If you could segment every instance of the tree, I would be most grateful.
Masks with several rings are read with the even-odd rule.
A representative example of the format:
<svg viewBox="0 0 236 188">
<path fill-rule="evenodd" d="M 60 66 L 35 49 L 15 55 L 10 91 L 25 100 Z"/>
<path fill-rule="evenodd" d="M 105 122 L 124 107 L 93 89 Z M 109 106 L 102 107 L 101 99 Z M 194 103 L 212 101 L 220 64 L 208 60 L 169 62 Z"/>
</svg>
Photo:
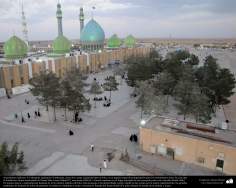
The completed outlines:
<svg viewBox="0 0 236 188">
<path fill-rule="evenodd" d="M 62 80 L 62 81 L 60 85 L 59 102 L 60 107 L 64 108 L 64 111 L 65 121 L 67 121 L 67 109 L 71 103 L 73 103 L 74 100 L 76 96 L 74 96 L 73 88 L 71 86 L 71 82 L 70 84 L 69 80 L 66 79 Z"/>
<path fill-rule="evenodd" d="M 103 93 L 102 89 L 98 82 L 95 80 L 94 80 L 91 85 L 90 91 L 89 91 L 92 95 L 93 93 L 95 98 L 97 96 L 95 95 L 102 94 Z M 94 106 L 96 109 L 96 99 L 95 102 L 95 106 Z"/>
<path fill-rule="evenodd" d="M 86 99 L 84 95 L 78 90 L 73 90 L 73 94 L 72 95 L 77 97 L 73 98 L 73 102 L 69 104 L 68 105 L 68 109 L 72 111 L 73 111 L 74 115 L 75 118 L 75 113 L 78 113 L 78 116 L 81 112 L 90 111 L 91 107 L 90 102 L 89 104 L 89 99 Z"/>
<path fill-rule="evenodd" d="M 175 88 L 175 92 L 176 98 L 179 103 L 175 104 L 175 105 L 178 110 L 178 114 L 184 115 L 184 121 L 185 119 L 187 114 L 190 114 L 191 110 L 191 103 L 193 98 L 193 94 L 195 89 L 197 86 L 192 82 L 188 80 L 182 80 L 180 81 L 179 81 Z"/>
<path fill-rule="evenodd" d="M 202 89 L 208 97 L 209 97 L 212 108 L 218 105 L 224 105 L 229 103 L 230 101 L 227 99 L 234 93 L 233 90 L 235 87 L 236 82 L 235 79 L 234 75 L 231 73 L 229 69 L 223 68 L 223 69 L 217 64 L 216 59 L 211 56 L 207 56 L 205 60 L 205 62 L 203 66 L 198 68 L 196 72 L 196 77 L 199 84 Z"/>
<path fill-rule="evenodd" d="M 54 111 L 54 121 L 56 121 L 56 114 L 55 110 L 57 105 L 58 105 L 59 93 L 60 86 L 59 81 L 59 79 L 54 73 L 50 72 L 41 72 L 40 74 L 34 77 L 30 80 L 30 84 L 34 87 L 31 90 L 32 94 L 35 96 L 37 96 L 38 101 L 43 105 L 49 106 L 47 105 L 49 105 L 53 107 Z"/>
<path fill-rule="evenodd" d="M 64 78 L 61 80 L 60 85 L 59 102 L 61 107 L 63 107 L 65 112 L 65 120 L 67 120 L 66 113 L 67 109 L 71 110 L 75 113 L 79 113 L 88 110 L 89 112 L 90 108 L 89 100 L 86 99 L 83 94 L 85 83 L 84 81 L 87 79 L 87 76 L 80 73 L 78 69 L 74 69 L 74 70 L 67 72 Z"/>
<path fill-rule="evenodd" d="M 4 142 L 0 147 L 0 174 L 1 176 L 6 175 L 10 175 L 14 174 L 19 171 L 26 169 L 25 163 L 24 160 L 24 155 L 23 151 L 19 151 L 18 147 L 18 143 L 15 143 L 10 151 L 8 148 L 8 146 L 6 142 Z"/>
<path fill-rule="evenodd" d="M 154 81 L 153 85 L 156 91 L 154 92 L 158 93 L 161 92 L 162 94 L 167 96 L 166 98 L 166 102 L 168 106 L 168 102 L 169 96 L 173 94 L 174 88 L 176 84 L 174 79 L 170 73 L 166 71 L 164 71 L 159 74 L 158 74 L 154 80 Z"/>
<path fill-rule="evenodd" d="M 194 117 L 196 121 L 196 123 L 198 122 L 205 123 L 209 123 L 209 122 L 211 119 L 212 110 L 209 104 L 209 99 L 205 94 L 200 92 L 200 88 L 198 88 L 198 92 L 194 93 L 193 93 L 190 106 L 191 106 L 190 112 Z"/>
<path fill-rule="evenodd" d="M 105 81 L 106 81 L 103 85 L 103 89 L 106 91 L 110 91 L 110 97 L 109 97 L 111 101 L 111 92 L 114 91 L 118 90 L 118 84 L 114 76 L 110 76 L 106 78 Z"/>
<path fill-rule="evenodd" d="M 163 67 L 163 62 L 162 64 L 161 56 L 155 51 L 154 51 L 150 53 L 150 56 L 145 57 L 141 56 L 137 57 L 132 56 L 126 60 L 127 68 L 128 74 L 127 72 L 128 80 L 128 85 L 132 87 L 136 86 L 136 82 L 140 81 L 144 81 L 153 78 L 154 75 L 157 74 L 162 71 Z"/>
<path fill-rule="evenodd" d="M 138 82 L 138 92 L 139 96 L 136 102 L 137 106 L 141 108 L 141 120 L 143 112 L 149 114 L 154 114 L 156 115 L 161 113 L 165 111 L 166 107 L 166 105 L 163 99 L 164 96 L 160 93 L 158 94 L 156 93 L 154 87 L 153 89 L 152 81 L 150 80 L 146 81 L 142 81 Z"/>
</svg>

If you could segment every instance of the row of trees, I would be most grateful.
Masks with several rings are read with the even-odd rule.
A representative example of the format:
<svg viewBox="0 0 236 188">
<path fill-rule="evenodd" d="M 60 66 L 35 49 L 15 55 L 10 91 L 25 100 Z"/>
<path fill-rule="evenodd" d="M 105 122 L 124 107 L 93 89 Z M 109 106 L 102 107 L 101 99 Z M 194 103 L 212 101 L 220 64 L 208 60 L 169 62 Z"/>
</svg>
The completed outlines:
<svg viewBox="0 0 236 188">
<path fill-rule="evenodd" d="M 5 141 L 4 143 L 0 145 L 0 174 L 1 176 L 8 175 L 15 175 L 16 172 L 21 171 L 26 169 L 25 163 L 24 160 L 24 155 L 23 151 L 19 151 L 18 147 L 18 143 L 16 143 L 13 145 L 11 149 L 9 149 L 8 145 Z"/>
<path fill-rule="evenodd" d="M 71 111 L 75 113 L 73 114 L 91 110 L 91 106 L 88 99 L 84 96 L 83 92 L 84 90 L 84 86 L 86 85 L 85 81 L 88 77 L 80 73 L 78 68 L 66 73 L 66 75 L 62 78 L 58 78 L 54 73 L 50 72 L 42 72 L 38 75 L 34 77 L 30 80 L 30 84 L 33 86 L 31 90 L 32 94 L 37 97 L 39 103 L 47 107 L 49 106 L 53 107 L 54 117 L 54 121 L 56 121 L 56 108 L 63 108 L 65 112 L 65 120 L 67 120 L 67 110 Z"/>
<path fill-rule="evenodd" d="M 54 121 L 56 121 L 56 108 L 60 108 L 64 109 L 65 120 L 67 120 L 67 111 L 73 112 L 75 118 L 75 114 L 79 114 L 85 111 L 90 111 L 91 107 L 88 99 L 84 96 L 85 91 L 84 87 L 90 85 L 85 82 L 87 80 L 87 76 L 83 74 L 78 69 L 74 69 L 64 74 L 66 75 L 62 78 L 57 77 L 54 73 L 50 72 L 42 72 L 36 76 L 35 76 L 30 80 L 30 84 L 33 86 L 31 90 L 32 94 L 37 97 L 37 99 L 41 105 L 47 106 L 47 111 L 49 106 L 53 107 Z M 91 84 L 89 92 L 95 96 L 99 94 L 103 93 L 103 91 L 110 91 L 110 100 L 111 98 L 111 92 L 117 90 L 118 84 L 114 76 L 110 76 L 106 78 L 102 88 L 95 79 Z M 95 102 L 95 108 L 96 106 L 96 100 Z"/>
<path fill-rule="evenodd" d="M 206 123 L 211 119 L 211 116 L 219 105 L 224 105 L 229 103 L 228 98 L 233 94 L 233 90 L 236 82 L 234 76 L 229 69 L 222 68 L 217 64 L 217 60 L 211 56 L 206 57 L 204 64 L 200 67 L 198 57 L 184 50 L 182 51 L 169 52 L 164 60 L 156 51 L 152 51 L 148 57 L 132 57 L 127 59 L 128 83 L 130 86 L 139 87 L 139 99 L 136 101 L 138 106 L 149 110 L 144 110 L 158 113 L 165 111 L 170 96 L 174 98 L 177 103 L 175 105 L 178 110 L 178 113 L 184 115 L 184 120 L 187 115 L 194 116 L 195 120 Z M 163 105 L 163 101 L 165 101 L 165 105 Z"/>
</svg>

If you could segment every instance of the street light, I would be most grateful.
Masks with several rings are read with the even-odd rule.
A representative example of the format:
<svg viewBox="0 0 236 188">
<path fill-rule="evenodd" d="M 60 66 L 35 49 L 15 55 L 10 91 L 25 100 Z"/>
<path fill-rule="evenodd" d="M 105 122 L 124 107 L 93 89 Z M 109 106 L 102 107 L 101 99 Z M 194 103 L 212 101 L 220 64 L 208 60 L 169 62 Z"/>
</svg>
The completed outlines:
<svg viewBox="0 0 236 188">
<path fill-rule="evenodd" d="M 143 118 L 140 123 L 143 127 L 146 123 L 146 122 Z"/>
</svg>

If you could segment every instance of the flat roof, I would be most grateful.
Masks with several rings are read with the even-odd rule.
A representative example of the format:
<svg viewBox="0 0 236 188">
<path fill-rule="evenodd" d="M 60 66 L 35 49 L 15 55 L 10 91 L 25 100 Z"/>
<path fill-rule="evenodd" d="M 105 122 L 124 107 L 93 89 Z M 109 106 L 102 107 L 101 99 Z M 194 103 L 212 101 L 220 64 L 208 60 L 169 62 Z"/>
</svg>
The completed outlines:
<svg viewBox="0 0 236 188">
<path fill-rule="evenodd" d="M 212 125 L 198 124 L 191 122 L 187 122 L 169 118 L 163 117 L 154 117 L 148 122 L 146 124 L 143 128 L 152 129 L 152 130 L 157 131 L 165 132 L 182 136 L 189 137 L 195 139 L 199 139 L 207 141 L 212 142 L 228 145 L 235 147 L 236 147 L 236 131 L 234 130 L 230 130 L 226 129 L 226 130 L 218 128 Z"/>
</svg>

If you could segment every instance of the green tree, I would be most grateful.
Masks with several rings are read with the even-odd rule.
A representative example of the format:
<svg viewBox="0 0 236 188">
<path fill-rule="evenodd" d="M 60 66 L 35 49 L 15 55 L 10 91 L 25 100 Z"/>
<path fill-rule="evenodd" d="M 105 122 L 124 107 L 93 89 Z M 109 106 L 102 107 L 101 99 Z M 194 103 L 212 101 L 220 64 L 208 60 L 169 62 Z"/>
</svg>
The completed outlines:
<svg viewBox="0 0 236 188">
<path fill-rule="evenodd" d="M 199 89 L 195 92 L 197 93 L 193 93 L 190 106 L 191 106 L 190 112 L 194 117 L 196 121 L 196 123 L 198 122 L 205 123 L 209 123 L 209 122 L 211 119 L 212 110 L 209 104 L 209 99 L 205 94 L 200 92 L 200 88 L 197 88 Z"/>
<path fill-rule="evenodd" d="M 8 146 L 6 142 L 4 142 L 0 147 L 0 174 L 1 176 L 6 175 L 13 175 L 19 171 L 26 169 L 25 163 L 24 160 L 24 155 L 23 151 L 19 151 L 18 147 L 18 143 L 15 143 L 10 151 L 8 148 Z"/>
<path fill-rule="evenodd" d="M 164 99 L 163 101 L 164 96 L 160 93 L 157 94 L 154 88 L 151 80 L 147 80 L 149 81 L 142 81 L 138 82 L 138 92 L 139 96 L 136 102 L 137 107 L 140 107 L 141 109 L 141 120 L 143 112 L 147 114 L 153 114 L 157 115 L 165 111 L 166 109 L 166 105 Z"/>
<path fill-rule="evenodd" d="M 85 81 L 87 80 L 87 76 L 83 74 L 77 69 L 74 69 L 66 73 L 65 77 L 60 81 L 60 93 L 59 102 L 61 107 L 64 108 L 65 116 L 65 120 L 67 120 L 67 116 L 66 113 L 67 109 L 68 109 L 74 112 L 75 115 L 76 111 L 78 113 L 91 110 L 90 109 L 89 99 L 88 101 L 83 94 L 84 88 L 86 85 Z"/>
<path fill-rule="evenodd" d="M 180 80 L 177 84 L 175 88 L 176 101 L 177 99 L 178 103 L 176 104 L 175 105 L 178 110 L 178 114 L 182 115 L 184 116 L 184 120 L 186 119 L 186 115 L 187 115 L 191 113 L 191 103 L 193 98 L 193 94 L 195 89 L 197 86 L 192 82 L 188 80 Z"/>
<path fill-rule="evenodd" d="M 203 92 L 209 97 L 212 108 L 218 105 L 224 105 L 229 103 L 230 101 L 227 99 L 234 93 L 233 90 L 235 87 L 236 82 L 235 79 L 234 75 L 231 73 L 229 69 L 224 68 L 220 68 L 220 67 L 217 63 L 217 59 L 211 56 L 207 56 L 205 60 L 205 62 L 203 66 L 198 68 L 196 72 L 196 77 L 200 86 L 201 87 Z"/>
<path fill-rule="evenodd" d="M 73 111 L 74 115 L 73 117 L 75 117 L 75 113 L 76 113 L 80 114 L 81 112 L 90 111 L 91 107 L 90 102 L 89 104 L 89 99 L 86 99 L 82 92 L 81 92 L 78 90 L 73 90 L 73 94 L 72 95 L 76 97 L 74 99 L 73 97 L 73 102 L 69 104 L 68 105 L 68 109 L 71 111 Z"/>
<path fill-rule="evenodd" d="M 106 78 L 105 81 L 107 81 L 103 84 L 103 88 L 105 91 L 109 91 L 110 93 L 110 97 L 109 97 L 111 101 L 111 92 L 114 91 L 118 90 L 118 87 L 117 86 L 119 85 L 116 80 L 114 76 L 110 76 Z"/>
<path fill-rule="evenodd" d="M 156 91 L 154 92 L 158 93 L 162 92 L 161 93 L 166 96 L 166 103 L 168 106 L 168 102 L 169 96 L 173 94 L 174 88 L 176 84 L 175 80 L 169 72 L 165 71 L 164 71 L 157 75 L 157 76 L 154 80 L 154 81 L 153 85 Z"/>
<path fill-rule="evenodd" d="M 64 111 L 65 121 L 67 121 L 67 109 L 72 102 L 73 104 L 74 98 L 77 96 L 74 96 L 74 91 L 69 80 L 65 79 L 63 79 L 60 85 L 60 93 L 58 102 L 59 102 L 60 107 L 64 108 Z"/>
<path fill-rule="evenodd" d="M 89 91 L 91 94 L 94 94 L 94 97 L 97 97 L 95 96 L 103 93 L 103 92 L 101 87 L 98 82 L 94 80 L 91 85 L 91 87 Z M 94 106 L 96 109 L 96 99 L 95 102 L 95 106 Z"/>
<path fill-rule="evenodd" d="M 125 61 L 127 65 L 127 70 L 128 82 L 127 82 L 129 86 L 134 87 L 138 81 L 144 81 L 153 78 L 155 74 L 157 74 L 162 71 L 163 67 L 163 63 L 161 59 L 161 57 L 156 51 L 152 51 L 150 54 L 150 56 L 144 57 L 143 56 L 135 57 L 133 56 L 129 58 Z"/>
<path fill-rule="evenodd" d="M 42 105 L 51 106 L 52 106 L 54 110 L 54 121 L 56 121 L 56 112 L 55 110 L 58 103 L 60 88 L 59 78 L 53 73 L 51 72 L 42 72 L 38 75 L 33 77 L 30 81 L 30 83 L 33 87 L 31 90 L 32 93 L 35 97 L 36 95 L 38 100 Z"/>
</svg>

